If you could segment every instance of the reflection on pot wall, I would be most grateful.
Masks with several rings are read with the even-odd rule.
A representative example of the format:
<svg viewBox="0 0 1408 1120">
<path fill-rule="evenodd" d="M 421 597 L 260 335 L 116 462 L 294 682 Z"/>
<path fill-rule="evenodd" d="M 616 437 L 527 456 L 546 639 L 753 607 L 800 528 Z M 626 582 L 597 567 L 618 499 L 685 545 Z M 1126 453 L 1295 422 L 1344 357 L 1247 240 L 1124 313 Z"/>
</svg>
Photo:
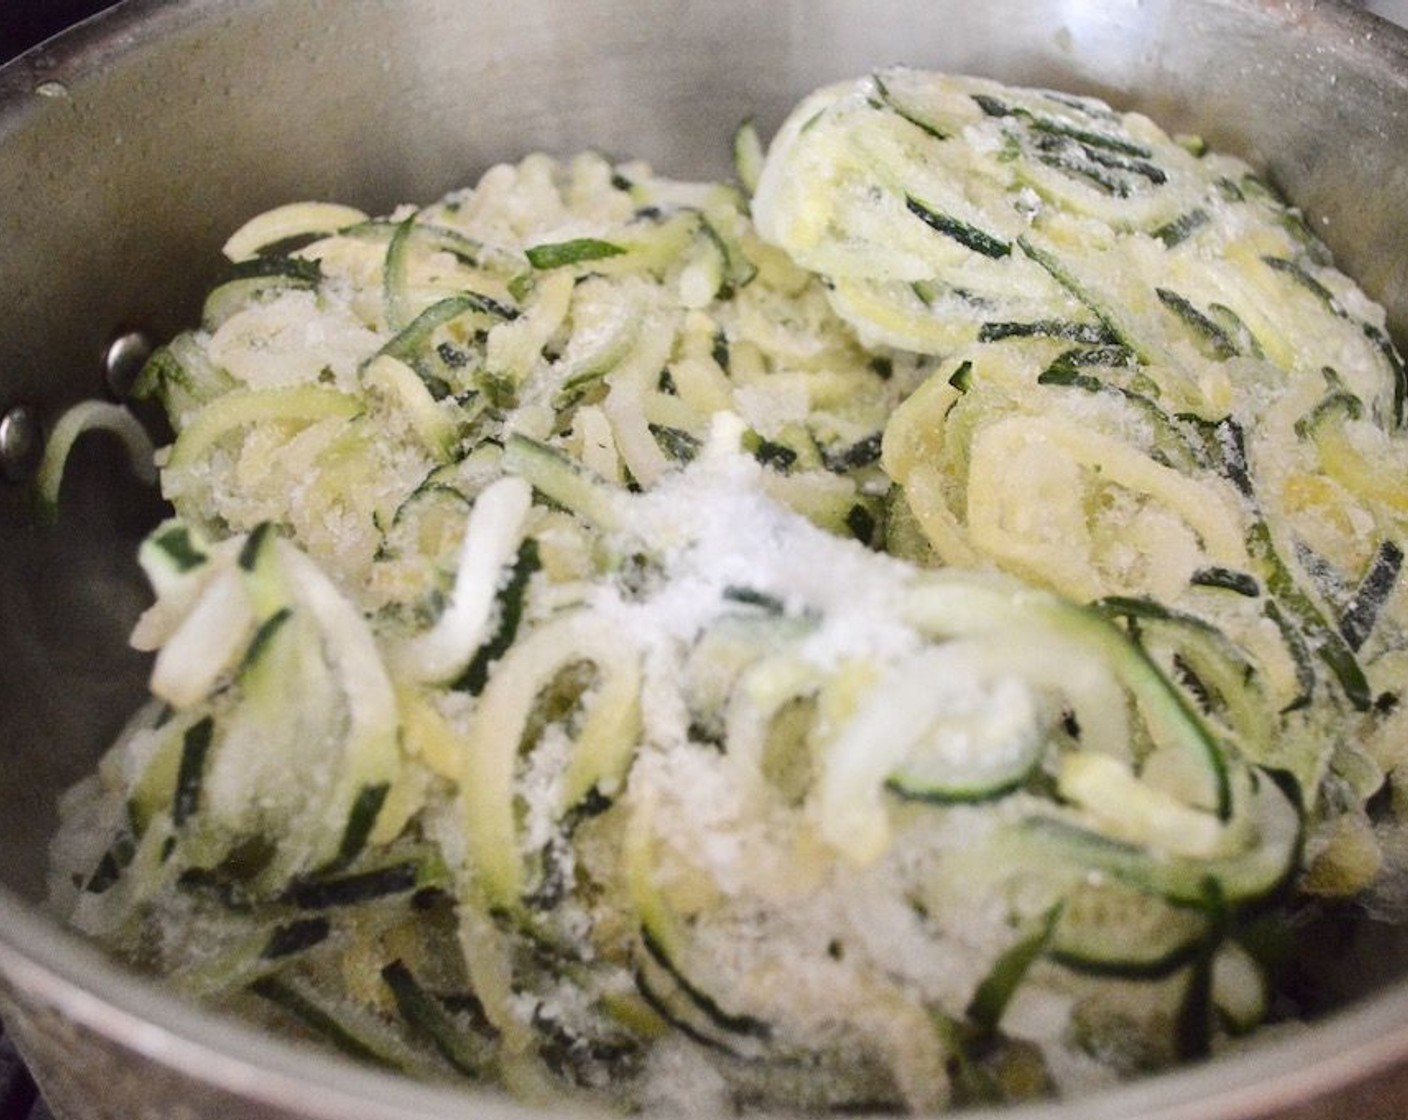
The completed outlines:
<svg viewBox="0 0 1408 1120">
<path fill-rule="evenodd" d="M 1408 0 L 1368 0 L 1363 6 L 1368 10 L 1402 25 L 1408 25 Z"/>
</svg>

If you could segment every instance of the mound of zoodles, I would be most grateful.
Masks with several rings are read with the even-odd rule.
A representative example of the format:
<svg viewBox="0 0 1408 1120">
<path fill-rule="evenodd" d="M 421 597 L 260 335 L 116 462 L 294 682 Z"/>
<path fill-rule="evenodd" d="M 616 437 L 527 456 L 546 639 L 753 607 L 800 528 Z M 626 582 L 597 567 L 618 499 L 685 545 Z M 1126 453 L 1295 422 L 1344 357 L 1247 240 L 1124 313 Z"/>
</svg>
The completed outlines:
<svg viewBox="0 0 1408 1120">
<path fill-rule="evenodd" d="M 201 323 L 157 351 L 136 390 L 165 409 L 174 437 L 155 457 L 172 512 L 138 556 L 156 595 L 131 640 L 154 655 L 150 697 L 91 777 L 67 794 L 54 851 L 54 903 L 78 929 L 190 996 L 418 1077 L 501 1085 L 530 1101 L 588 1099 L 623 1108 L 915 1110 L 1073 1093 L 1224 1050 L 1263 1022 L 1295 1015 L 1276 972 L 1305 908 L 1345 900 L 1389 906 L 1408 655 L 1401 573 L 1408 492 L 1404 368 L 1374 307 L 1291 209 L 1242 163 L 1089 99 L 897 68 L 818 92 L 799 105 L 765 153 L 749 125 L 736 138 L 737 183 L 674 183 L 639 163 L 532 155 L 434 203 L 374 218 L 342 204 L 296 203 L 256 216 L 227 242 L 228 278 L 208 295 Z M 54 501 L 67 448 L 87 426 L 132 427 L 112 406 L 87 407 L 53 441 L 43 483 Z"/>
</svg>

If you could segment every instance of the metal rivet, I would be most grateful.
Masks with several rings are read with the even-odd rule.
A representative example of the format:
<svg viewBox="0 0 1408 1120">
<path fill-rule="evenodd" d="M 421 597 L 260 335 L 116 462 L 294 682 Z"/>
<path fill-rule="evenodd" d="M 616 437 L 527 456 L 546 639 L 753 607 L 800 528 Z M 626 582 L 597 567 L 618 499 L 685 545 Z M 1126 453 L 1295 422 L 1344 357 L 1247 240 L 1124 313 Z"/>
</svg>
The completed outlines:
<svg viewBox="0 0 1408 1120">
<path fill-rule="evenodd" d="M 153 351 L 152 343 L 146 333 L 138 329 L 117 334 L 109 344 L 104 356 L 105 381 L 109 390 L 118 401 L 127 399 L 138 376 Z"/>
<path fill-rule="evenodd" d="M 28 405 L 16 405 L 0 417 L 0 474 L 6 481 L 17 482 L 29 479 L 37 468 L 42 451 L 42 440 L 41 425 L 38 413 Z"/>
</svg>

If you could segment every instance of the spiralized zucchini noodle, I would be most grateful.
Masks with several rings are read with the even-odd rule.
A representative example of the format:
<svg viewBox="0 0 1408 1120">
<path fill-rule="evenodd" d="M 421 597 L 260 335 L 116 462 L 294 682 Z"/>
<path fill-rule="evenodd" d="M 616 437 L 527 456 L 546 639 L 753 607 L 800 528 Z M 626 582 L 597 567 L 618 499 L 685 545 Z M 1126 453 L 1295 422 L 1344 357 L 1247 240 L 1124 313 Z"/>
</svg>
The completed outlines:
<svg viewBox="0 0 1408 1120">
<path fill-rule="evenodd" d="M 1400 581 L 1408 490 L 1404 368 L 1375 305 L 1340 271 L 1302 217 L 1241 162 L 1087 98 L 896 68 L 817 92 L 800 104 L 766 150 L 749 124 L 735 138 L 736 183 L 671 182 L 641 163 L 531 155 L 431 204 L 373 217 L 342 204 L 292 203 L 255 217 L 228 240 L 229 277 L 208 294 L 200 324 L 158 349 L 135 391 L 163 406 L 175 437 L 155 457 L 172 510 L 138 555 L 156 596 L 131 639 L 153 655 L 151 695 L 91 776 L 66 795 L 53 860 L 53 901 L 74 925 L 182 992 L 417 1077 L 500 1084 L 531 1101 L 589 1099 L 628 1109 L 929 1109 L 1081 1091 L 1222 1050 L 1295 1009 L 1277 989 L 1277 962 L 1305 910 L 1346 900 L 1391 909 L 1400 836 L 1392 777 L 1403 761 L 1408 609 Z M 119 409 L 88 407 L 64 424 L 40 478 L 54 505 L 68 448 L 89 425 L 144 445 Z"/>
</svg>

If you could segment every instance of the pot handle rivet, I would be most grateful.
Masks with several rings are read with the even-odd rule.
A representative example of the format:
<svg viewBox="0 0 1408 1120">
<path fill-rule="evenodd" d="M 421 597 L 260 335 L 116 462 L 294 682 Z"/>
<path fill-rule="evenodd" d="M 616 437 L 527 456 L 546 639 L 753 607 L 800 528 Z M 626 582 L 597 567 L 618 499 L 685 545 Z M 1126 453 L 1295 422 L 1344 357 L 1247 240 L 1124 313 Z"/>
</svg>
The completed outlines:
<svg viewBox="0 0 1408 1120">
<path fill-rule="evenodd" d="M 139 374 L 154 350 L 149 336 L 141 330 L 129 330 L 115 334 L 104 353 L 104 370 L 106 387 L 116 400 L 123 401 L 128 398 Z"/>
<path fill-rule="evenodd" d="M 16 404 L 0 417 L 0 476 L 8 482 L 26 481 L 33 476 L 42 453 L 42 428 L 38 412 L 28 405 Z"/>
</svg>

